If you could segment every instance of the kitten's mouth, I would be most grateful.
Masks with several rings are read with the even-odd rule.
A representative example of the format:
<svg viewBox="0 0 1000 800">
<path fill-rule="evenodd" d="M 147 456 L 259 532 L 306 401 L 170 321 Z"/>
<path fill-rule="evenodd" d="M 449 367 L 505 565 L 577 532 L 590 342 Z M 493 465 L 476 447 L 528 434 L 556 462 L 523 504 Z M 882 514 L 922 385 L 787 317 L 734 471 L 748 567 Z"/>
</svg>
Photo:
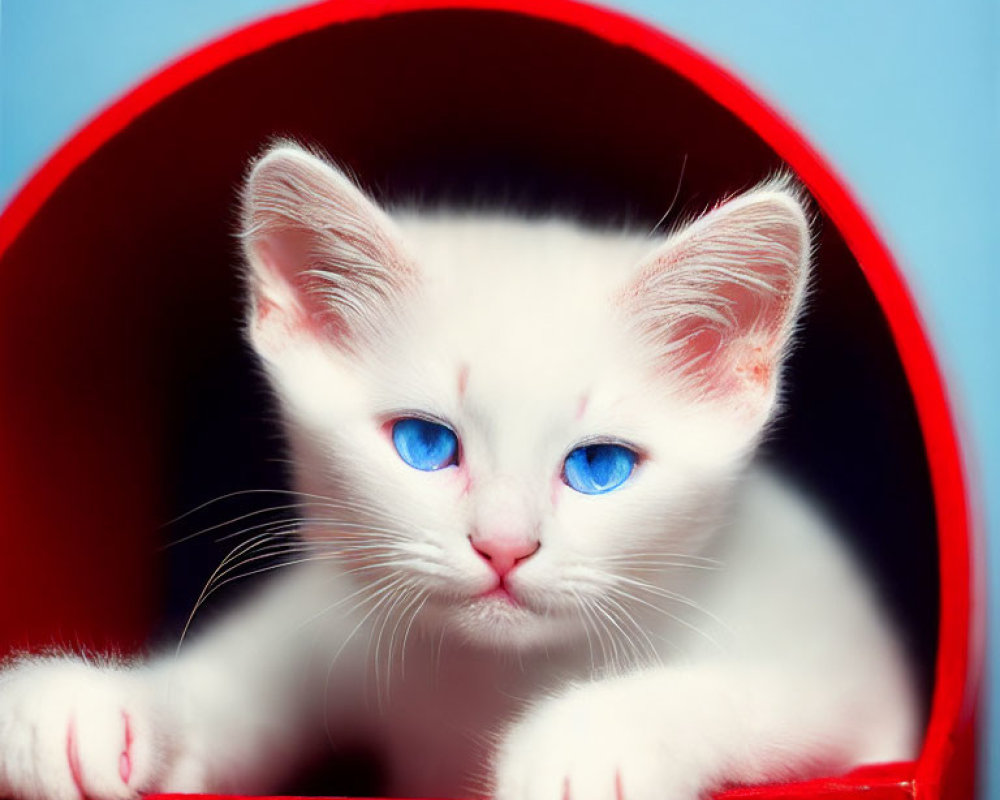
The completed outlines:
<svg viewBox="0 0 1000 800">
<path fill-rule="evenodd" d="M 514 595 L 506 584 L 502 581 L 495 587 L 478 595 L 478 599 L 503 603 L 520 608 L 521 603 Z"/>
</svg>

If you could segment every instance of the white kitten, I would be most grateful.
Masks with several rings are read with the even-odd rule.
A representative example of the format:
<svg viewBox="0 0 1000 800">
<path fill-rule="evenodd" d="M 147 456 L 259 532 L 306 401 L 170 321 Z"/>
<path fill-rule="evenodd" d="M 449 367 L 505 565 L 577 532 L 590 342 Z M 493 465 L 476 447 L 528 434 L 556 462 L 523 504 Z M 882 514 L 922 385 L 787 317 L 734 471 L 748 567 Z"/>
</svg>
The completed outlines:
<svg viewBox="0 0 1000 800">
<path fill-rule="evenodd" d="M 781 365 L 805 293 L 809 256 L 808 225 L 794 190 L 777 180 L 732 200 L 664 240 L 502 215 L 382 212 L 333 167 L 293 146 L 281 144 L 255 164 L 244 191 L 244 236 L 250 298 L 247 330 L 282 402 L 304 519 L 291 559 L 307 561 L 175 657 L 133 666 L 86 663 L 74 657 L 21 660 L 0 675 L 0 792 L 16 798 L 129 798 L 148 791 L 267 791 L 310 749 L 364 739 L 384 753 L 393 794 L 460 797 L 485 779 L 500 800 L 693 798 L 714 787 L 840 772 L 858 763 L 911 758 L 917 741 L 917 708 L 901 651 L 861 573 L 809 503 L 749 462 L 777 403 Z"/>
</svg>

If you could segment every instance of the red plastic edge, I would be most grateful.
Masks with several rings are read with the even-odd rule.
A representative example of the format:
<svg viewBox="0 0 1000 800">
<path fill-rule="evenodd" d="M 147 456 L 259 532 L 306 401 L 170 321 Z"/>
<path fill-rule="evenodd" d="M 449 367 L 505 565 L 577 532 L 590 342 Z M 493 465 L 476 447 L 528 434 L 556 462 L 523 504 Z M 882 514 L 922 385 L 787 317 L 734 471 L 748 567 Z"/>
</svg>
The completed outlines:
<svg viewBox="0 0 1000 800">
<path fill-rule="evenodd" d="M 913 796 L 913 765 L 909 763 L 895 763 L 873 767 L 860 768 L 841 778 L 753 787 L 741 787 L 729 789 L 714 795 L 715 800 L 837 800 L 863 792 L 866 800 L 910 800 Z M 192 800 L 192 795 L 176 794 L 149 795 L 150 800 Z M 222 795 L 198 795 L 198 800 L 244 800 L 242 796 Z M 299 800 L 292 797 L 279 795 L 249 798 L 245 800 Z M 337 798 L 317 798 L 314 800 L 341 800 Z"/>
<path fill-rule="evenodd" d="M 936 682 L 929 724 L 913 780 L 915 798 L 941 797 L 942 784 L 958 740 L 966 737 L 974 716 L 983 651 L 983 586 L 971 560 L 976 543 L 961 449 L 942 380 L 925 329 L 897 265 L 866 214 L 833 169 L 789 122 L 751 89 L 715 63 L 669 35 L 619 13 L 565 0 L 329 0 L 263 19 L 205 45 L 156 72 L 90 120 L 58 148 L 13 197 L 0 218 L 0 258 L 59 184 L 97 149 L 153 105 L 220 66 L 293 37 L 333 24 L 414 11 L 455 9 L 503 11 L 544 19 L 581 29 L 610 42 L 636 50 L 680 74 L 744 121 L 793 169 L 843 235 L 886 314 L 910 384 L 927 447 L 939 527 L 941 610 Z"/>
</svg>

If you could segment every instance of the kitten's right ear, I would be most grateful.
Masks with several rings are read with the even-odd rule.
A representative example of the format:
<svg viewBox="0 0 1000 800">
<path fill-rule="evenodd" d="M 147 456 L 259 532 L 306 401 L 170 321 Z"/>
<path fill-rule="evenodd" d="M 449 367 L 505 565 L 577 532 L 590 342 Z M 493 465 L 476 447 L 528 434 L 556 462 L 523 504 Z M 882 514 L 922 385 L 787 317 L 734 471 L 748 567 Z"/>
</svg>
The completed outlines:
<svg viewBox="0 0 1000 800">
<path fill-rule="evenodd" d="M 348 349 L 377 330 L 377 321 L 413 279 L 413 272 L 391 219 L 341 172 L 320 158 L 292 144 L 283 143 L 270 148 L 252 167 L 242 193 L 242 238 L 250 291 L 248 320 L 250 337 L 261 356 L 273 356 L 295 337 L 305 335 L 322 338 Z"/>
</svg>

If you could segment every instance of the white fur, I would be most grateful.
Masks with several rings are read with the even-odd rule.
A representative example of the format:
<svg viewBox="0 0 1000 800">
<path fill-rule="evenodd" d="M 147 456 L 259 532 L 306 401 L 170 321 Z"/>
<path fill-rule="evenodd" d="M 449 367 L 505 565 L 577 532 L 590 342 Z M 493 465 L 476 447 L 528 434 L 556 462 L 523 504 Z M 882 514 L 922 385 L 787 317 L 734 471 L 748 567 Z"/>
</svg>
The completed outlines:
<svg viewBox="0 0 1000 800">
<path fill-rule="evenodd" d="M 67 760 L 67 730 L 76 725 L 84 793 L 90 798 L 126 798 L 143 791 L 267 791 L 314 748 L 360 738 L 376 744 L 386 757 L 395 795 L 451 797 L 492 789 L 500 800 L 693 798 L 712 787 L 837 773 L 859 763 L 909 758 L 917 743 L 917 715 L 907 664 L 866 580 L 811 503 L 749 461 L 777 402 L 781 364 L 807 284 L 808 226 L 794 191 L 778 181 L 736 198 L 672 237 L 654 241 L 630 233 L 588 230 L 560 220 L 528 221 L 504 214 L 382 213 L 334 168 L 285 144 L 265 155 L 248 178 L 243 210 L 250 294 L 248 330 L 283 404 L 304 516 L 300 543 L 287 545 L 292 560 L 309 560 L 174 657 L 132 667 L 87 664 L 72 658 L 21 660 L 0 677 L 0 791 L 18 798 L 75 798 L 80 795 Z M 631 479 L 617 491 L 592 497 L 576 493 L 559 479 L 567 452 L 596 435 L 628 442 L 643 456 Z M 412 470 L 395 453 L 386 427 L 394 418 L 427 413 L 450 424 L 463 442 L 460 465 L 435 472 Z M 470 532 L 505 528 L 536 536 L 542 547 L 508 576 L 518 606 L 482 596 L 497 578 L 469 543 Z M 133 721 L 132 773 L 121 780 L 122 711 Z"/>
</svg>

